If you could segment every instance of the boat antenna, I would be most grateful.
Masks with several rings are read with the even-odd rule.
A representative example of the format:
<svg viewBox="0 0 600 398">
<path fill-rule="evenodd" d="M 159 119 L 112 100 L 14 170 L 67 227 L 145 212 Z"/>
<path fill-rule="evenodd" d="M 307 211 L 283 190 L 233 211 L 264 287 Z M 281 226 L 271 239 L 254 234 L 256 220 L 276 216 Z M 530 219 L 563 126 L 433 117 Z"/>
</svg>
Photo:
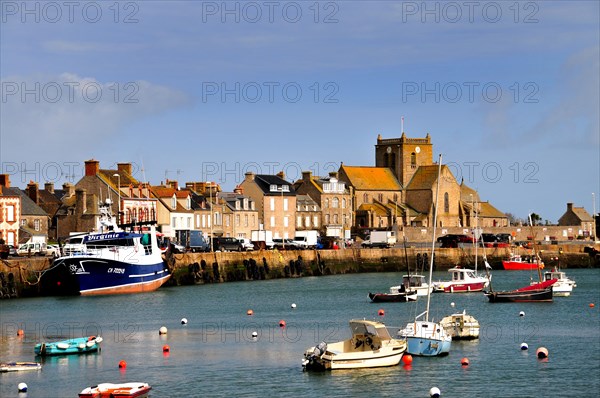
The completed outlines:
<svg viewBox="0 0 600 398">
<path fill-rule="evenodd" d="M 538 251 L 538 249 L 536 243 L 536 235 L 534 231 L 531 214 L 531 212 L 528 216 L 530 225 L 530 229 L 533 241 L 532 243 L 533 245 L 533 254 L 534 254 L 537 267 L 538 278 L 540 283 L 542 282 L 542 277 L 540 263 L 540 257 Z"/>
<path fill-rule="evenodd" d="M 442 154 L 439 154 L 438 167 L 437 183 L 435 199 L 434 206 L 433 229 L 432 236 L 432 244 L 430 260 L 429 279 L 429 287 L 432 286 L 432 275 L 434 258 L 437 218 L 438 201 L 439 193 L 439 188 L 441 176 Z M 431 294 L 429 289 L 428 291 L 426 312 L 425 315 L 425 320 L 427 323 L 429 319 L 430 299 Z"/>
<path fill-rule="evenodd" d="M 403 234 L 403 243 L 404 247 L 405 259 L 407 269 L 408 281 L 409 287 L 408 285 L 407 290 L 410 286 L 410 268 L 408 259 L 407 250 L 406 237 L 404 233 Z"/>
</svg>

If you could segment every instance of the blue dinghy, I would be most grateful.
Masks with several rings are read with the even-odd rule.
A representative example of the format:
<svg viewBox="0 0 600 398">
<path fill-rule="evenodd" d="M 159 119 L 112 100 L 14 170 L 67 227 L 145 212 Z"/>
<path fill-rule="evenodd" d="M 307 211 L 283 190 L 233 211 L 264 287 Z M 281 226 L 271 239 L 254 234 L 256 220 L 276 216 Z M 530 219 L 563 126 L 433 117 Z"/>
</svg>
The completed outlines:
<svg viewBox="0 0 600 398">
<path fill-rule="evenodd" d="M 77 354 L 95 352 L 100 349 L 100 344 L 102 341 L 102 337 L 91 336 L 87 337 L 76 338 L 50 343 L 39 343 L 35 345 L 34 350 L 36 355 L 44 356 Z"/>
</svg>

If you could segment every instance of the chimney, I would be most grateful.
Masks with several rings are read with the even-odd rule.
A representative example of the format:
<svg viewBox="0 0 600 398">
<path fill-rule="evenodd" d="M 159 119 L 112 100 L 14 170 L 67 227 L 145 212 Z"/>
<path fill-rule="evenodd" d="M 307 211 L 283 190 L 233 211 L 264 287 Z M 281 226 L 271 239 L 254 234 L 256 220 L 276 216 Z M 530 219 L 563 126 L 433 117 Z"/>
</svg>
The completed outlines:
<svg viewBox="0 0 600 398">
<path fill-rule="evenodd" d="M 310 181 L 312 177 L 312 172 L 310 171 L 303 171 L 302 174 L 302 180 L 306 182 L 310 182 Z"/>
<path fill-rule="evenodd" d="M 39 205 L 39 188 L 38 183 L 34 182 L 30 180 L 30 181 L 27 186 L 26 191 L 27 194 L 30 199 L 37 205 Z"/>
<path fill-rule="evenodd" d="M 332 178 L 339 179 L 338 174 L 339 173 L 335 171 L 331 171 L 330 173 L 329 171 L 329 177 Z"/>
<path fill-rule="evenodd" d="M 70 183 L 67 182 L 63 184 L 64 197 L 67 198 L 69 198 L 73 196 L 74 192 L 74 186 Z"/>
<path fill-rule="evenodd" d="M 239 185 L 237 185 L 234 190 L 234 194 L 235 193 L 239 195 L 243 195 L 243 188 Z"/>
<path fill-rule="evenodd" d="M 87 209 L 86 208 L 86 201 L 87 197 L 86 190 L 81 188 L 78 188 L 75 193 L 76 195 L 76 205 L 75 203 L 76 210 L 76 214 L 79 215 L 85 214 Z"/>
<path fill-rule="evenodd" d="M 573 203 L 567 203 L 567 211 L 568 211 L 572 212 L 573 210 Z"/>
<path fill-rule="evenodd" d="M 10 178 L 9 174 L 0 174 L 0 186 L 8 188 L 10 188 Z"/>
<path fill-rule="evenodd" d="M 52 182 L 46 182 L 44 186 L 44 188 L 48 193 L 53 194 L 54 194 L 54 183 Z"/>
<path fill-rule="evenodd" d="M 167 186 L 173 188 L 173 189 L 178 190 L 178 182 L 175 180 L 168 180 L 167 178 Z"/>
<path fill-rule="evenodd" d="M 255 177 L 255 174 L 252 172 L 246 172 L 245 175 L 245 181 L 251 182 L 254 181 Z"/>
<path fill-rule="evenodd" d="M 132 164 L 130 163 L 117 163 L 117 166 L 119 173 L 124 172 L 122 173 L 127 173 L 128 175 L 132 175 Z"/>
<path fill-rule="evenodd" d="M 93 160 L 89 160 L 85 161 L 85 176 L 94 176 L 98 174 L 99 170 L 99 161 L 95 160 L 91 159 Z"/>
<path fill-rule="evenodd" d="M 285 173 L 283 171 L 279 171 L 281 172 L 277 173 L 277 176 L 282 179 L 285 180 Z"/>
</svg>

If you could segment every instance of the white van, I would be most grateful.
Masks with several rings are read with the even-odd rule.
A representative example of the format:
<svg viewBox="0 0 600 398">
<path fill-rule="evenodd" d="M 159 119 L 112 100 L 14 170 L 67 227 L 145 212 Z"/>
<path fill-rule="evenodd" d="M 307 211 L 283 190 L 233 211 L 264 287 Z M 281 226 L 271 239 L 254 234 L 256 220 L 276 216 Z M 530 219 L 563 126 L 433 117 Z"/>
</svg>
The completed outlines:
<svg viewBox="0 0 600 398">
<path fill-rule="evenodd" d="M 27 243 L 20 245 L 17 251 L 17 256 L 30 256 L 28 255 L 45 256 L 46 254 L 46 243 L 36 242 L 38 243 Z"/>
</svg>

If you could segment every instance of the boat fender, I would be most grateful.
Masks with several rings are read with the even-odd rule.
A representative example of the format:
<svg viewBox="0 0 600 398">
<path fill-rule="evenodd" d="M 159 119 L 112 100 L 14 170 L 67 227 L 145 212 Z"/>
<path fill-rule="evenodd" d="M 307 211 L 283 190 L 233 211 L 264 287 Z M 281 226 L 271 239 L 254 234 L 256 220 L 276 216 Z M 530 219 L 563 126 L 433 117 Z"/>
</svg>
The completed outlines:
<svg viewBox="0 0 600 398">
<path fill-rule="evenodd" d="M 85 345 L 91 343 L 89 342 L 85 343 L 87 344 L 82 343 L 81 342 L 78 346 L 79 349 L 83 349 L 87 346 Z"/>
<path fill-rule="evenodd" d="M 89 336 L 88 339 L 88 341 L 91 341 L 96 339 L 96 336 Z"/>
<path fill-rule="evenodd" d="M 90 348 L 96 345 L 96 341 L 88 341 L 86 344 L 87 347 Z"/>
<path fill-rule="evenodd" d="M 56 347 L 60 349 L 68 349 L 69 347 L 70 346 L 66 343 L 60 343 L 56 344 Z"/>
<path fill-rule="evenodd" d="M 104 340 L 103 339 L 102 337 L 96 337 L 95 341 L 97 342 L 95 343 L 100 343 Z"/>
</svg>

